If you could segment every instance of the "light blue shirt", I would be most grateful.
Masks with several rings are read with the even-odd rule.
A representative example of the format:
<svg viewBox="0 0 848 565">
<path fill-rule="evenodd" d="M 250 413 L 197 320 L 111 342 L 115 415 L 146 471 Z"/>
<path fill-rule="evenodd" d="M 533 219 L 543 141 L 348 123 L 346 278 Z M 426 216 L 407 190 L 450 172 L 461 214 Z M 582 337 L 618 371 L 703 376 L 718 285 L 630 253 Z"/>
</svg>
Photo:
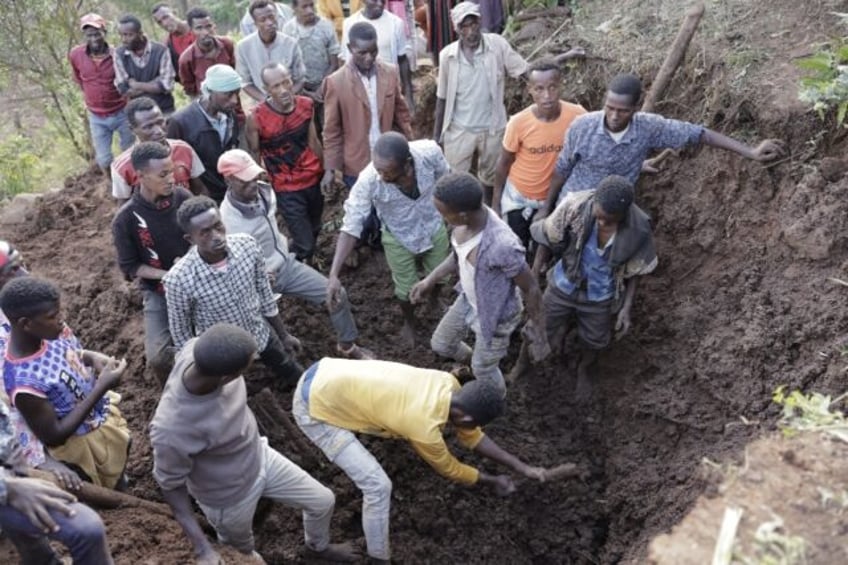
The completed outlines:
<svg viewBox="0 0 848 565">
<path fill-rule="evenodd" d="M 610 238 L 603 249 L 598 249 L 598 236 L 597 223 L 594 221 L 590 234 L 581 252 L 581 274 L 586 280 L 586 289 L 588 301 L 599 302 L 611 299 L 615 293 L 615 281 L 612 268 L 609 263 L 609 259 L 614 238 Z M 554 267 L 554 282 L 559 290 L 570 295 L 576 291 L 576 285 L 567 278 L 561 258 Z"/>
</svg>

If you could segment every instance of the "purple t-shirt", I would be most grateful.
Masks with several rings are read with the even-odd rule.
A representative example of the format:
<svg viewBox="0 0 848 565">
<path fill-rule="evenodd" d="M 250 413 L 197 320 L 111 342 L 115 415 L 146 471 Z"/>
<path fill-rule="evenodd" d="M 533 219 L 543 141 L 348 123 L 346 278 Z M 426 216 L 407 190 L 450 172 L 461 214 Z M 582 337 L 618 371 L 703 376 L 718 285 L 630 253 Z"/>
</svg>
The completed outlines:
<svg viewBox="0 0 848 565">
<path fill-rule="evenodd" d="M 92 370 L 82 362 L 82 346 L 70 328 L 66 328 L 57 340 L 43 341 L 40 350 L 29 357 L 18 359 L 12 358 L 7 350 L 4 356 L 3 374 L 5 389 L 13 406 L 18 393 L 30 394 L 49 400 L 59 420 L 68 415 L 79 402 L 91 393 L 96 383 L 96 378 Z M 96 429 L 105 421 L 108 414 L 108 399 L 104 396 L 95 405 L 84 422 L 76 429 L 75 434 L 84 435 Z"/>
</svg>

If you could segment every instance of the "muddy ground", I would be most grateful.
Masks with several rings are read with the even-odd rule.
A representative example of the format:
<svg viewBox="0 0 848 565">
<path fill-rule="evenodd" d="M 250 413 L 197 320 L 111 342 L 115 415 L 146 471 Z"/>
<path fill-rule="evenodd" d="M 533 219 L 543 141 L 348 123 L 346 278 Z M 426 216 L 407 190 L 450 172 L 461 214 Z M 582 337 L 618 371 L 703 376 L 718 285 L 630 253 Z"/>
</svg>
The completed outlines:
<svg viewBox="0 0 848 565">
<path fill-rule="evenodd" d="M 640 181 L 637 201 L 654 216 L 661 267 L 640 286 L 631 333 L 601 357 L 594 402 L 580 406 L 572 399 L 574 359 L 552 360 L 510 389 L 508 413 L 488 428 L 491 437 L 536 465 L 576 461 L 588 471 L 584 479 L 543 485 L 523 482 L 514 496 L 500 500 L 484 490 L 463 488 L 440 479 L 402 443 L 364 439 L 393 479 L 392 536 L 394 558 L 400 563 L 610 563 L 643 561 L 648 541 L 680 520 L 706 486 L 696 469 L 703 456 L 715 460 L 738 457 L 744 445 L 771 424 L 778 410 L 769 404 L 770 392 L 780 384 L 838 394 L 844 387 L 843 333 L 848 322 L 848 293 L 827 277 L 846 277 L 848 228 L 848 179 L 843 178 L 845 139 L 797 105 L 775 103 L 774 94 L 792 86 L 793 77 L 779 81 L 762 69 L 786 69 L 790 47 L 821 36 L 816 13 L 781 2 L 765 8 L 737 1 L 722 4 L 749 11 L 738 27 L 746 43 L 771 54 L 748 71 L 769 77 L 768 82 L 735 83 L 736 72 L 718 47 L 731 48 L 741 39 L 714 36 L 715 21 L 695 46 L 660 109 L 671 117 L 703 121 L 710 127 L 754 141 L 769 136 L 787 141 L 791 158 L 768 168 L 716 150 L 687 151 L 671 161 L 663 173 Z M 129 466 L 132 494 L 161 501 L 151 475 L 151 451 L 144 431 L 156 405 L 159 386 L 144 376 L 140 295 L 117 272 L 108 225 L 113 211 L 99 177 L 87 175 L 69 180 L 62 194 L 47 196 L 35 219 L 24 229 L 0 231 L 22 249 L 32 272 L 55 280 L 63 287 L 68 320 L 87 347 L 127 358 L 131 364 L 121 388 L 123 411 L 136 435 Z M 448 367 L 427 348 L 427 338 L 442 312 L 421 312 L 421 345 L 409 348 L 398 340 L 400 324 L 384 259 L 377 255 L 343 276 L 362 335 L 361 341 L 384 358 L 423 366 Z M 105 512 L 113 551 L 119 563 L 189 563 L 191 549 L 174 521 L 134 510 Z M 625 7 L 633 9 L 629 40 L 645 40 L 644 31 L 663 24 L 668 44 L 680 15 L 663 11 L 669 2 L 597 2 L 556 45 L 605 45 L 591 33 L 592 27 Z M 273 446 L 299 460 L 338 495 L 333 538 L 362 540 L 360 518 L 361 497 L 345 476 L 319 458 L 300 452 L 291 438 L 269 428 Z M 271 564 L 302 559 L 302 525 L 296 512 L 274 505 L 257 528 L 258 549 Z M 569 72 L 565 94 L 592 109 L 598 107 L 604 81 L 618 69 L 656 70 L 605 50 L 604 58 L 621 57 L 621 62 L 592 60 Z M 304 363 L 332 353 L 334 338 L 322 309 L 284 302 L 286 322 L 305 344 Z M 253 393 L 268 385 L 285 408 L 291 399 L 260 372 L 249 379 Z M 321 247 L 328 257 L 332 254 L 333 235 L 326 233 Z M 514 86 L 512 108 L 523 103 L 521 92 Z M 793 26 L 763 27 L 776 18 Z M 464 460 L 496 470 L 470 454 Z"/>
</svg>

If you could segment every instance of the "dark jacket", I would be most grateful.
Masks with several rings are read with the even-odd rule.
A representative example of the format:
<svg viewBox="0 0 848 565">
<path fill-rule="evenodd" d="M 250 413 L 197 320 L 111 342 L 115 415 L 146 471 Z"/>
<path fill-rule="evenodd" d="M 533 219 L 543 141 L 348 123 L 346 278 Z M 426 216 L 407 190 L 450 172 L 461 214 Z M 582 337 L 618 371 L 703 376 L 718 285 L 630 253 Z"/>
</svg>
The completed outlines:
<svg viewBox="0 0 848 565">
<path fill-rule="evenodd" d="M 192 146 L 202 162 L 206 170 L 201 179 L 209 191 L 211 197 L 220 203 L 226 191 L 226 184 L 223 178 L 217 171 L 217 163 L 221 154 L 228 150 L 238 147 L 239 130 L 238 123 L 233 113 L 228 113 L 229 123 L 227 134 L 223 144 L 217 131 L 208 120 L 198 101 L 194 101 L 171 116 L 168 124 L 167 138 L 180 139 Z"/>
</svg>

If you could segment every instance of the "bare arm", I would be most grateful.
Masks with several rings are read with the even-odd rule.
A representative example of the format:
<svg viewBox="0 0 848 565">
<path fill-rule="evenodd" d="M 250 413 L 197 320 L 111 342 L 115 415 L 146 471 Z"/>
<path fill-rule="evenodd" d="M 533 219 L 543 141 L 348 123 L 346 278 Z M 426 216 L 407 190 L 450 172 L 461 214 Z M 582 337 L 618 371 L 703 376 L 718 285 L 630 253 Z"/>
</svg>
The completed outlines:
<svg viewBox="0 0 848 565">
<path fill-rule="evenodd" d="M 209 195 L 208 189 L 199 176 L 196 178 L 191 178 L 189 181 L 189 188 L 193 195 Z"/>
<path fill-rule="evenodd" d="M 544 204 L 537 214 L 536 219 L 541 219 L 547 216 L 555 207 L 566 178 L 554 171 L 549 186 L 548 195 Z"/>
<path fill-rule="evenodd" d="M 194 548 L 195 556 L 199 559 L 207 559 L 216 553 L 200 527 L 192 510 L 187 488 L 183 486 L 172 490 L 161 490 L 163 498 L 172 510 L 175 519 L 180 525 L 182 529 Z"/>
<path fill-rule="evenodd" d="M 543 468 L 532 467 L 501 447 L 486 434 L 473 451 L 516 472 L 529 478 L 539 479 L 543 473 Z M 481 479 L 483 475 L 481 472 Z"/>
<path fill-rule="evenodd" d="M 630 313 L 638 285 L 638 277 L 633 277 L 625 281 L 625 293 L 622 307 L 618 314 L 616 321 L 615 329 L 617 333 L 616 338 L 619 339 L 625 335 L 629 331 L 631 324 L 631 317 Z"/>
<path fill-rule="evenodd" d="M 340 231 L 337 241 L 332 264 L 328 277 L 327 292 L 327 305 L 330 311 L 335 313 L 341 303 L 341 296 L 342 286 L 339 277 L 342 266 L 354 248 L 358 239 L 352 235 L 346 232 Z"/>
<path fill-rule="evenodd" d="M 166 275 L 168 271 L 166 270 L 156 268 L 149 265 L 140 265 L 136 271 L 136 276 L 140 278 L 154 280 L 160 280 Z"/>
<path fill-rule="evenodd" d="M 436 284 L 450 274 L 456 272 L 457 268 L 456 254 L 451 252 L 432 272 L 423 279 L 414 285 L 410 292 L 410 301 L 414 304 L 420 303 Z"/>
<path fill-rule="evenodd" d="M 33 394 L 21 392 L 15 396 L 14 401 L 33 433 L 48 447 L 56 447 L 62 445 L 86 419 L 91 411 L 104 394 L 120 382 L 120 377 L 126 367 L 126 360 L 119 363 L 116 361 L 100 374 L 94 387 L 89 395 L 84 398 L 64 417 L 59 419 L 52 404 L 46 399 Z"/>
<path fill-rule="evenodd" d="M 501 214 L 501 199 L 506 180 L 508 177 L 510 169 L 516 158 L 516 154 L 507 150 L 502 147 L 500 156 L 496 168 L 493 189 L 492 209 L 500 218 Z"/>
<path fill-rule="evenodd" d="M 539 328 L 544 328 L 544 319 L 542 301 L 542 294 L 537 281 L 532 275 L 529 269 L 526 269 L 517 275 L 513 280 L 522 292 L 529 319 L 533 321 Z"/>
<path fill-rule="evenodd" d="M 782 141 L 771 139 L 764 140 L 757 147 L 753 147 L 710 129 L 705 129 L 702 138 L 702 142 L 707 145 L 731 151 L 740 155 L 746 158 L 762 162 L 773 160 L 781 156 L 785 153 L 785 147 Z"/>
</svg>

